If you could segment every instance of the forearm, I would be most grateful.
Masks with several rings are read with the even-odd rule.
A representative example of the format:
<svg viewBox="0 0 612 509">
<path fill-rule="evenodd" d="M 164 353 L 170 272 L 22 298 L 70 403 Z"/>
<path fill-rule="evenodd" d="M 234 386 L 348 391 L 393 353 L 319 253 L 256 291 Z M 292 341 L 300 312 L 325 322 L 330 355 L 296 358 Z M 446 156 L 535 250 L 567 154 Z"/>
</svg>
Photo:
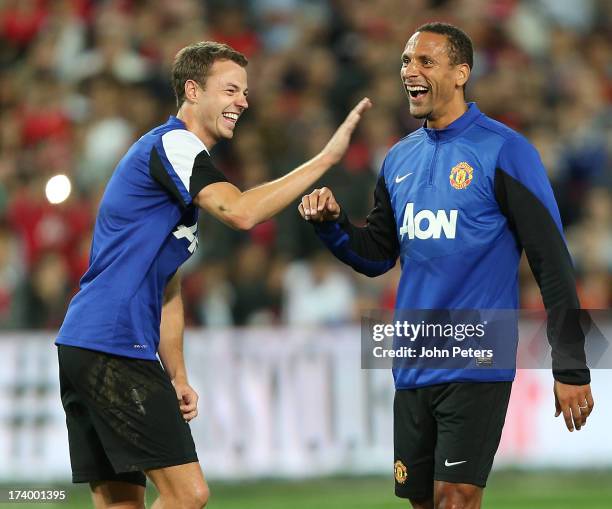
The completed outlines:
<svg viewBox="0 0 612 509">
<path fill-rule="evenodd" d="M 336 221 L 313 223 L 318 236 L 336 257 L 357 271 L 371 277 L 385 273 L 395 265 L 399 252 L 399 244 L 396 231 L 396 225 L 389 196 L 382 172 L 378 179 L 374 194 L 374 207 L 368 215 L 365 227 L 357 227 L 351 224 L 346 214 L 340 208 L 340 215 Z"/>
<path fill-rule="evenodd" d="M 162 307 L 162 311 L 160 327 L 160 340 L 158 352 L 162 363 L 171 380 L 187 381 L 187 377 L 184 359 L 183 348 L 184 319 L 183 302 L 179 291 L 167 300 Z"/>
<path fill-rule="evenodd" d="M 214 183 L 203 188 L 194 200 L 195 204 L 208 212 L 232 228 L 243 230 L 248 230 L 278 213 L 299 197 L 308 187 L 312 185 L 333 165 L 333 160 L 321 153 L 312 159 L 280 178 L 260 185 L 247 191 L 242 192 L 236 187 L 228 183 Z"/>
<path fill-rule="evenodd" d="M 370 277 L 374 277 L 385 273 L 395 265 L 398 254 L 392 246 L 388 248 L 378 242 L 368 227 L 359 228 L 351 224 L 347 216 L 343 212 L 336 222 L 314 223 L 316 233 L 329 250 L 341 261 L 351 267 L 356 271 Z"/>
<path fill-rule="evenodd" d="M 238 214 L 248 216 L 253 224 L 257 224 L 270 218 L 287 207 L 323 176 L 332 165 L 332 161 L 321 153 L 280 178 L 263 184 L 242 193 L 236 204 Z"/>
</svg>

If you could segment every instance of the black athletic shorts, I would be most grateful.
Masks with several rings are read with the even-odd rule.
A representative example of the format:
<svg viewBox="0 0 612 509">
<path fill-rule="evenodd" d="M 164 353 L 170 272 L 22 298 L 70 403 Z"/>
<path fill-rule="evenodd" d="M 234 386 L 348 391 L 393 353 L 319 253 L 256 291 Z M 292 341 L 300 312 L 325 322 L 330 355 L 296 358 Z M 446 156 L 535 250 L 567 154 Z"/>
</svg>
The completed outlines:
<svg viewBox="0 0 612 509">
<path fill-rule="evenodd" d="M 123 481 L 144 486 L 146 482 L 144 470 L 160 468 L 198 461 L 189 425 L 182 418 L 176 394 L 169 378 L 158 361 L 134 359 L 75 347 L 58 345 L 61 399 L 66 415 L 73 482 L 112 481 Z"/>
<path fill-rule="evenodd" d="M 472 484 L 483 488 L 486 484 L 500 440 L 509 400 L 512 382 L 477 383 L 452 383 L 407 390 L 396 390 L 394 402 L 394 454 L 395 494 L 399 497 L 420 500 L 433 499 L 433 480 Z"/>
</svg>

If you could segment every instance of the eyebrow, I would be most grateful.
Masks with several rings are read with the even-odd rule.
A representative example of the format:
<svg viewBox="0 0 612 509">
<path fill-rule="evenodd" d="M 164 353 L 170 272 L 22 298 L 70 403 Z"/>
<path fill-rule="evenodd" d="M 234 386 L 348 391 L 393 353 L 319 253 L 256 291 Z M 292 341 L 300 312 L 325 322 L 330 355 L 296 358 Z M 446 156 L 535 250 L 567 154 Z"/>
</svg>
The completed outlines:
<svg viewBox="0 0 612 509">
<path fill-rule="evenodd" d="M 421 61 L 426 60 L 430 60 L 434 62 L 438 61 L 433 57 L 427 54 L 420 54 L 413 57 Z M 407 58 L 412 59 L 412 57 L 410 57 L 408 53 L 404 52 L 403 52 L 401 56 L 402 61 Z"/>
<path fill-rule="evenodd" d="M 227 82 L 225 85 L 225 87 L 230 87 L 236 90 L 240 90 L 240 86 L 238 85 L 233 82 Z M 245 94 L 249 93 L 248 92 L 248 88 L 245 88 L 244 91 Z"/>
</svg>

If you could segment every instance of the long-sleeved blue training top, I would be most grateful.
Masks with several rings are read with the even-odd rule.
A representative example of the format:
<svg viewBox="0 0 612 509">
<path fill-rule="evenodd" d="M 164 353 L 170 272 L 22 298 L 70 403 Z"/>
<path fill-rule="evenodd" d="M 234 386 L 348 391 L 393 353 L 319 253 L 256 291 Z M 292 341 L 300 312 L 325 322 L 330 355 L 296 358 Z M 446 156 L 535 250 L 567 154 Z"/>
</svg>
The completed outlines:
<svg viewBox="0 0 612 509">
<path fill-rule="evenodd" d="M 334 222 L 314 223 L 317 234 L 338 259 L 370 277 L 382 274 L 394 266 L 399 255 L 402 270 L 397 295 L 396 310 L 516 309 L 518 305 L 518 267 L 523 248 L 540 288 L 548 316 L 548 336 L 553 349 L 553 374 L 558 381 L 574 384 L 590 383 L 590 376 L 584 358 L 584 336 L 577 321 L 579 307 L 572 264 L 565 242 L 559 213 L 549 181 L 537 151 L 522 135 L 483 114 L 474 103 L 470 103 L 466 112 L 445 129 L 420 128 L 398 142 L 386 155 L 374 193 L 375 202 L 364 227 L 353 226 L 344 213 Z M 405 389 L 457 381 L 494 381 L 513 380 L 515 372 L 513 359 L 511 369 L 394 369 L 396 389 Z M 507 340 L 517 342 L 516 329 Z"/>
</svg>

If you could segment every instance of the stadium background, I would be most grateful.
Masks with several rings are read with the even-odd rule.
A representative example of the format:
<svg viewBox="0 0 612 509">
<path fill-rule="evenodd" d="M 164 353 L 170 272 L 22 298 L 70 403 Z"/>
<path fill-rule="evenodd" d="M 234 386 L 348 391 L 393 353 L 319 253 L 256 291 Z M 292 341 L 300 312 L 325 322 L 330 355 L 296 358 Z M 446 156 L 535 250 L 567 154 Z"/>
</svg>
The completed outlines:
<svg viewBox="0 0 612 509">
<path fill-rule="evenodd" d="M 340 0 L 174 1 L 0 0 L 0 356 L 0 483 L 66 481 L 66 441 L 58 406 L 51 341 L 87 263 L 90 237 L 99 197 L 118 159 L 133 141 L 176 110 L 168 79 L 172 57 L 182 46 L 204 38 L 226 42 L 249 56 L 250 109 L 241 119 L 232 143 L 221 143 L 213 152 L 217 165 L 242 189 L 281 175 L 318 151 L 355 100 L 367 94 L 375 104 L 363 121 L 343 162 L 324 179 L 354 221 L 362 221 L 371 204 L 371 193 L 382 158 L 390 146 L 420 124 L 410 117 L 399 77 L 399 57 L 409 35 L 422 21 L 447 20 L 464 28 L 473 39 L 477 57 L 467 93 L 483 111 L 525 134 L 539 148 L 557 197 L 578 276 L 580 299 L 585 308 L 608 309 L 611 299 L 612 235 L 610 221 L 612 114 L 612 2 L 605 0 Z M 234 232 L 208 217 L 201 217 L 199 249 L 183 272 L 191 367 L 204 396 L 197 436 L 201 458 L 216 494 L 212 507 L 284 507 L 292 493 L 307 507 L 401 507 L 391 494 L 390 476 L 299 480 L 310 476 L 380 474 L 389 458 L 389 374 L 362 374 L 350 360 L 360 345 L 349 340 L 364 310 L 392 307 L 398 270 L 372 281 L 349 272 L 329 257 L 293 208 L 247 233 Z M 550 375 L 525 369 L 513 398 L 505 448 L 491 482 L 490 507 L 575 507 L 611 507 L 612 450 L 607 449 L 605 394 L 609 373 L 599 369 L 594 376 L 598 409 L 580 437 L 561 434 L 562 422 L 551 419 Z M 289 376 L 298 392 L 282 396 L 282 364 L 266 363 L 279 350 L 301 366 L 299 377 Z M 68 175 L 73 191 L 65 202 L 51 206 L 45 195 L 46 182 L 56 174 Z M 359 413 L 356 435 L 339 449 L 334 416 L 340 410 Z M 521 271 L 521 307 L 541 309 L 539 291 L 525 264 Z M 307 445 L 300 449 L 292 432 L 301 423 Z M 272 426 L 280 423 L 288 439 L 279 447 Z M 291 476 L 291 485 L 261 479 Z M 339 396 L 360 406 L 341 407 Z M 507 471 L 512 467 L 528 468 L 528 474 Z M 291 413 L 299 405 L 313 412 Z M 520 421 L 526 410 L 535 421 Z M 242 364 L 252 348 L 251 365 Z M 228 449 L 213 448 L 216 438 Z M 232 461 L 220 468 L 229 450 Z"/>
</svg>

